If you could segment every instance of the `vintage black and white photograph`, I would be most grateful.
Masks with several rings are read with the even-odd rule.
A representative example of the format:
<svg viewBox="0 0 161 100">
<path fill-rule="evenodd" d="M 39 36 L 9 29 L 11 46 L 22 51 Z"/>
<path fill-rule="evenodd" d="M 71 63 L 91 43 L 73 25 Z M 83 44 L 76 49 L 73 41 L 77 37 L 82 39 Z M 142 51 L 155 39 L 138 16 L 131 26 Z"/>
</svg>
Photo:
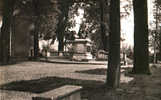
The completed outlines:
<svg viewBox="0 0 161 100">
<path fill-rule="evenodd" d="M 161 0 L 0 0 L 0 100 L 161 100 Z"/>
</svg>

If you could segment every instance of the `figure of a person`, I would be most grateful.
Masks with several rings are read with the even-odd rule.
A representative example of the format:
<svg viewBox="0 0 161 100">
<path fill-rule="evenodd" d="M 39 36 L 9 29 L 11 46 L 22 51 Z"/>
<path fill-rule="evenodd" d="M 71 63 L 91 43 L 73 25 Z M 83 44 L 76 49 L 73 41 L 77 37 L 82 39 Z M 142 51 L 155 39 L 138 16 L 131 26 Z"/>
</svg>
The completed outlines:
<svg viewBox="0 0 161 100">
<path fill-rule="evenodd" d="M 123 64 L 126 65 L 126 54 L 123 50 Z"/>
</svg>

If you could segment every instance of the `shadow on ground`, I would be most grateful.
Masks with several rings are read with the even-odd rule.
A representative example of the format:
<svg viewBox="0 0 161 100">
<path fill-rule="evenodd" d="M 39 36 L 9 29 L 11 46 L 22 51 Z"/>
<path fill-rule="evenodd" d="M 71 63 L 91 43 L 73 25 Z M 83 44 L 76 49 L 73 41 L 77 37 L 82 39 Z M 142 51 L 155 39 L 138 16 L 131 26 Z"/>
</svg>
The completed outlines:
<svg viewBox="0 0 161 100">
<path fill-rule="evenodd" d="M 102 75 L 107 75 L 107 68 L 97 68 L 95 69 L 88 70 L 78 71 L 74 71 L 77 73 L 89 74 Z M 124 68 L 121 68 L 121 72 L 128 72 L 132 70 L 132 68 L 128 67 Z"/>
<path fill-rule="evenodd" d="M 125 76 L 134 78 L 133 79 L 133 80 L 127 82 L 121 83 L 119 88 L 115 90 L 101 89 L 95 90 L 90 92 L 93 92 L 89 94 L 94 94 L 93 96 L 89 96 L 89 99 L 87 100 L 161 100 L 161 77 L 161 67 L 155 67 L 151 66 L 150 69 L 152 74 L 150 75 L 143 75 L 139 74 L 139 75 L 127 73 L 132 70 L 129 68 L 124 68 L 125 70 Z"/>
<path fill-rule="evenodd" d="M 121 83 L 119 88 L 115 90 L 112 90 L 105 88 L 105 86 L 104 82 L 91 80 L 83 80 L 67 78 L 53 77 L 46 77 L 38 79 L 32 80 L 21 81 L 13 82 L 6 84 L 0 86 L 0 89 L 5 90 L 21 91 L 35 93 L 41 93 L 46 92 L 64 85 L 70 84 L 68 85 L 76 85 L 83 86 L 84 89 L 83 90 L 81 93 L 81 97 L 86 99 L 87 100 L 161 100 L 161 95 L 160 97 L 161 91 L 161 67 L 152 67 L 151 69 L 152 75 L 134 75 L 126 74 L 128 72 L 132 69 L 130 68 L 120 68 L 125 72 L 126 75 L 124 76 L 128 76 L 133 77 L 133 80 L 128 82 L 129 83 Z M 82 71 L 77 71 L 75 72 L 82 73 L 92 74 L 101 75 L 105 75 L 107 69 L 101 68 L 99 69 L 88 70 Z"/>
<path fill-rule="evenodd" d="M 104 82 L 100 81 L 90 80 L 86 80 L 74 79 L 68 78 L 52 77 L 43 77 L 43 78 L 31 80 L 27 80 L 15 81 L 10 83 L 4 84 L 0 86 L 0 89 L 5 90 L 21 91 L 35 93 L 41 93 L 49 91 L 62 86 L 65 85 L 69 84 L 72 85 L 78 85 L 88 88 L 93 88 L 98 87 L 104 85 Z M 105 68 L 98 68 L 96 69 L 80 71 L 75 71 L 78 73 L 94 74 L 99 75 L 106 75 L 107 71 L 107 69 Z M 126 68 L 125 70 L 127 70 Z"/>
<path fill-rule="evenodd" d="M 77 73 L 89 74 L 102 75 L 106 75 L 107 71 L 107 69 L 105 68 L 97 68 L 95 69 L 88 70 L 78 71 L 74 71 Z"/>
<path fill-rule="evenodd" d="M 101 85 L 104 84 L 103 82 L 99 81 L 84 80 L 74 79 L 67 78 L 51 77 L 44 77 L 46 78 L 42 78 L 33 80 L 25 80 L 8 83 L 0 86 L 0 89 L 5 90 L 21 91 L 35 93 L 41 93 L 49 91 L 64 85 L 70 84 L 71 85 L 79 85 L 85 87 L 96 87 Z"/>
</svg>

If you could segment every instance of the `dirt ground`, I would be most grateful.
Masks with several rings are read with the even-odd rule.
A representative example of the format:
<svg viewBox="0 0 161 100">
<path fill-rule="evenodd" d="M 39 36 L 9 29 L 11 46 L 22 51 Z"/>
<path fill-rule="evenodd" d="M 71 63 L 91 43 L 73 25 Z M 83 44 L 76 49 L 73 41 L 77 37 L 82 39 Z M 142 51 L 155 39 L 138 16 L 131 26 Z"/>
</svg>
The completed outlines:
<svg viewBox="0 0 161 100">
<path fill-rule="evenodd" d="M 82 64 L 84 65 L 78 64 L 56 64 L 40 62 L 24 62 L 18 64 L 5 66 L 1 66 L 0 69 L 0 100 L 32 100 L 31 97 L 40 93 L 46 92 L 66 84 L 75 85 L 79 85 L 83 87 L 84 88 L 81 94 L 82 100 L 161 100 L 161 64 L 154 66 L 151 65 L 150 69 L 152 74 L 150 75 L 132 75 L 127 73 L 130 69 L 131 71 L 131 66 L 123 66 L 121 69 L 121 83 L 119 88 L 115 90 L 110 90 L 112 89 L 105 88 L 106 70 L 107 70 L 106 65 L 89 65 Z"/>
<path fill-rule="evenodd" d="M 153 65 L 150 67 L 152 75 L 134 75 L 126 74 L 128 72 L 125 72 L 125 76 L 126 75 L 132 77 L 133 79 L 132 81 L 125 83 L 121 83 L 119 88 L 115 90 L 112 90 L 103 88 L 99 88 L 95 89 L 91 92 L 88 100 L 161 100 L 161 64 L 157 64 L 159 65 L 153 66 Z"/>
</svg>

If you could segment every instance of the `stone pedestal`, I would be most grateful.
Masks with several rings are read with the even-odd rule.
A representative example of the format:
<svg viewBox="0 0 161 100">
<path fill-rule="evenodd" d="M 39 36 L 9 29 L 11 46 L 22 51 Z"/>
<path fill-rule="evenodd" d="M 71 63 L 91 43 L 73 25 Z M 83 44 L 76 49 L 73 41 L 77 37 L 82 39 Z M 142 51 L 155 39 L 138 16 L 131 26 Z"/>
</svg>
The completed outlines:
<svg viewBox="0 0 161 100">
<path fill-rule="evenodd" d="M 108 56 L 108 53 L 107 52 L 103 50 L 99 50 L 96 55 L 96 60 L 107 60 Z"/>
<path fill-rule="evenodd" d="M 68 85 L 64 85 L 66 86 L 63 86 L 59 88 L 57 88 L 53 90 L 46 92 L 40 94 L 34 97 L 32 97 L 32 100 L 81 100 L 81 96 L 80 93 L 82 89 L 82 87 L 80 86 Z"/>
<path fill-rule="evenodd" d="M 87 61 L 92 59 L 93 58 L 91 52 L 91 46 L 92 42 L 88 39 L 74 39 L 76 40 L 72 41 L 73 49 L 73 55 L 71 59 L 77 61 Z"/>
</svg>

